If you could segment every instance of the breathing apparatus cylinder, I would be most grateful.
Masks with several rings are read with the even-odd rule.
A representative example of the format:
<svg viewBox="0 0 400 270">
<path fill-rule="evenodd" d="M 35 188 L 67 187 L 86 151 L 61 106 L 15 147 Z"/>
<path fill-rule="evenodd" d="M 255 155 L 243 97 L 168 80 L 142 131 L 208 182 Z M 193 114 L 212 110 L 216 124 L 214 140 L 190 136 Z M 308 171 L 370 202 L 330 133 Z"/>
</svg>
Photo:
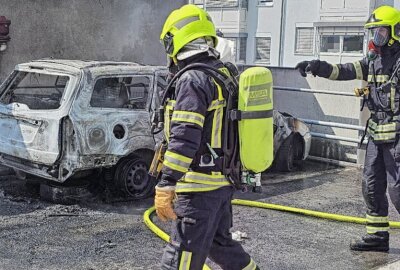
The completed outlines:
<svg viewBox="0 0 400 270">
<path fill-rule="evenodd" d="M 259 118 L 245 118 L 238 121 L 240 155 L 240 159 L 245 170 L 255 173 L 259 173 L 265 170 L 272 164 L 273 158 L 273 119 L 272 115 L 273 103 L 273 93 L 272 89 L 273 81 L 271 71 L 262 67 L 254 67 L 246 70 L 240 75 L 239 84 L 238 110 L 242 112 L 257 113 L 257 111 L 270 111 L 270 115 L 265 115 Z"/>
</svg>

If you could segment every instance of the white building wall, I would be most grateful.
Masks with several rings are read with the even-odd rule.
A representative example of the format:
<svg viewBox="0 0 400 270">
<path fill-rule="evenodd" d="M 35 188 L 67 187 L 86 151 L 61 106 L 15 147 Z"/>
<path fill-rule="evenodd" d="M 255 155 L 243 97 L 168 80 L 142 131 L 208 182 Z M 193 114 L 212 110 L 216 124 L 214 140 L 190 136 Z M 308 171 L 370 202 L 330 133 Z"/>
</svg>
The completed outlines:
<svg viewBox="0 0 400 270">
<path fill-rule="evenodd" d="M 296 38 L 296 27 L 313 27 L 313 22 L 317 21 L 319 16 L 319 0 L 295 0 L 297 1 L 286 0 L 287 7 L 286 8 L 286 19 L 284 23 L 284 39 L 282 44 L 284 49 L 283 54 L 283 60 L 281 65 L 287 67 L 293 67 L 299 62 L 305 60 L 311 60 L 316 58 L 316 52 L 309 54 L 301 54 L 295 52 Z"/>
<path fill-rule="evenodd" d="M 270 66 L 278 66 L 279 64 L 280 36 L 281 32 L 282 4 L 282 0 L 274 1 L 272 5 L 260 6 L 262 5 L 257 5 L 258 0 L 249 0 L 249 7 L 252 7 L 254 9 L 254 13 L 249 13 L 249 27 L 251 22 L 256 24 L 256 27 L 248 38 L 247 63 L 256 64 L 258 63 L 255 60 L 255 41 L 257 37 L 271 37 Z"/>
</svg>

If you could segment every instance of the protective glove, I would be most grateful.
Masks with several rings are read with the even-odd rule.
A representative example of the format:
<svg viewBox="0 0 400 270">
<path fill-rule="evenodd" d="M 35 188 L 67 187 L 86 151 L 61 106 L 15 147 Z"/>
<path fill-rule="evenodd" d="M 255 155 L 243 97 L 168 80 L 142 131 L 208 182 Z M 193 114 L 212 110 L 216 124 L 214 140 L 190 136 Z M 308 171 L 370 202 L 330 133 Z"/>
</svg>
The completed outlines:
<svg viewBox="0 0 400 270">
<path fill-rule="evenodd" d="M 162 221 L 175 220 L 176 220 L 177 217 L 173 209 L 173 201 L 176 196 L 175 190 L 175 186 L 159 186 L 157 185 L 155 189 L 156 190 L 155 199 L 155 206 L 157 215 Z"/>
<path fill-rule="evenodd" d="M 320 64 L 320 60 L 314 60 L 310 61 L 303 61 L 297 64 L 295 68 L 296 69 L 298 70 L 303 77 L 307 77 L 307 73 L 311 73 L 313 76 L 317 76 L 319 72 Z"/>
</svg>

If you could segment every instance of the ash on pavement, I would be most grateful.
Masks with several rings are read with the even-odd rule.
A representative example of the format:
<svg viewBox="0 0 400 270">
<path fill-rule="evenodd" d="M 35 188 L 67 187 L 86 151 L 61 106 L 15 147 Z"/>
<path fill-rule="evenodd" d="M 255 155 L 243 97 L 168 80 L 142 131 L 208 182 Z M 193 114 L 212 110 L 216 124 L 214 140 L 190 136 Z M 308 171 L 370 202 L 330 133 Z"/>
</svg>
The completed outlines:
<svg viewBox="0 0 400 270">
<path fill-rule="evenodd" d="M 159 263 L 165 243 L 150 232 L 142 221 L 142 213 L 152 205 L 152 199 L 108 204 L 96 199 L 69 206 L 48 203 L 40 200 L 37 190 L 12 176 L 0 176 L 0 269 L 159 269 Z M 242 242 L 245 248 L 262 269 L 290 270 L 295 269 L 375 269 L 398 259 L 400 254 L 400 230 L 391 230 L 391 248 L 389 253 L 371 252 L 367 253 L 353 252 L 348 249 L 350 240 L 357 238 L 365 233 L 364 227 L 360 225 L 324 220 L 269 210 L 238 206 L 234 206 L 234 226 L 232 231 L 246 232 L 249 237 Z M 271 172 L 263 174 L 263 190 L 262 194 L 246 193 L 237 193 L 236 197 L 309 209 L 356 216 L 364 216 L 365 210 L 361 192 L 361 170 L 354 167 L 340 167 L 307 161 L 299 171 L 285 174 Z M 390 212 L 391 220 L 399 220 L 398 215 L 392 206 Z M 168 232 L 169 224 L 161 224 L 155 216 L 154 221 Z"/>
</svg>

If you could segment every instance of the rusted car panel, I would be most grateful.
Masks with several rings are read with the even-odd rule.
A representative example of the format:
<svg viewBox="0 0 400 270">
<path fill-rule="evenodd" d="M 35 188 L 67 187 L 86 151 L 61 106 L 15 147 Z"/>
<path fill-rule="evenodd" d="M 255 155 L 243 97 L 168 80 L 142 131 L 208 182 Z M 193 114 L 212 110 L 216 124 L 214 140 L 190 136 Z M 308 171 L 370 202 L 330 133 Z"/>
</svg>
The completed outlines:
<svg viewBox="0 0 400 270">
<path fill-rule="evenodd" d="M 52 180 L 63 182 L 78 172 L 95 168 L 112 167 L 122 158 L 139 150 L 153 151 L 155 140 L 150 132 L 150 117 L 155 105 L 153 96 L 159 83 L 159 74 L 166 74 L 165 67 L 142 66 L 135 63 L 53 60 L 35 61 L 18 65 L 13 73 L 5 80 L 0 89 L 0 161 L 9 167 Z M 22 72 L 25 77 L 34 74 L 27 85 L 19 87 L 14 82 L 14 92 L 40 88 L 41 93 L 53 88 L 62 93 L 59 102 L 49 109 L 40 107 L 48 100 L 42 95 L 39 104 L 30 101 L 32 96 L 16 95 L 6 98 L 8 88 L 13 87 L 13 78 Z M 52 76 L 57 76 L 56 82 L 41 88 L 36 86 L 38 82 L 37 78 L 48 76 L 47 83 L 54 79 Z M 60 81 L 66 82 L 65 89 L 61 90 Z"/>
</svg>

